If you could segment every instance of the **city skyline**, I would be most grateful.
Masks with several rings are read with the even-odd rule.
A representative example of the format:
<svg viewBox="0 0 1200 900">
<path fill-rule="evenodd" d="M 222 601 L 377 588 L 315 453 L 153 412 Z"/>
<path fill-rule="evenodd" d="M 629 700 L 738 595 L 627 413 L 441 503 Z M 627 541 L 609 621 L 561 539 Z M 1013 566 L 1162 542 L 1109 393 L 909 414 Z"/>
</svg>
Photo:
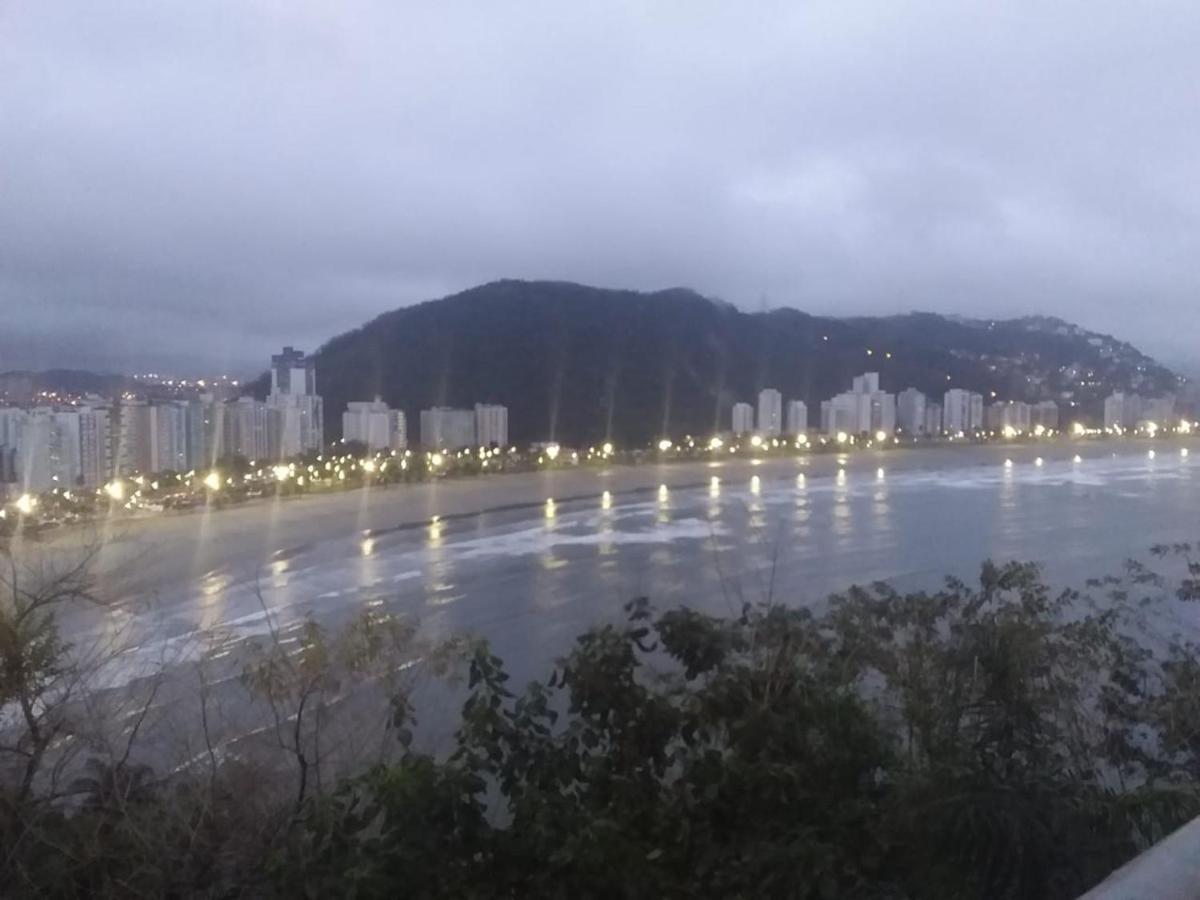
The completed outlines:
<svg viewBox="0 0 1200 900">
<path fill-rule="evenodd" d="M 103 370 L 252 371 L 256 361 L 283 342 L 312 347 L 385 311 L 502 277 L 549 278 L 645 290 L 684 285 L 747 309 L 788 306 L 816 314 L 884 314 L 920 309 L 993 318 L 1043 312 L 1133 341 L 1168 364 L 1191 366 L 1190 337 L 1200 325 L 1195 267 L 1200 200 L 1192 173 L 1200 134 L 1190 88 L 1200 74 L 1189 40 L 1200 20 L 1194 4 L 1165 3 L 1152 16 L 1132 8 L 1020 3 L 984 11 L 929 1 L 874 15 L 856 5 L 769 6 L 755 16 L 669 4 L 648 12 L 536 4 L 521 11 L 410 10 L 352 3 L 338 15 L 316 7 L 145 5 L 120 2 L 84 10 L 54 1 L 5 8 L 0 112 L 10 127 L 0 160 L 7 177 L 0 298 L 7 326 L 0 338 L 0 370 L 71 364 Z"/>
</svg>

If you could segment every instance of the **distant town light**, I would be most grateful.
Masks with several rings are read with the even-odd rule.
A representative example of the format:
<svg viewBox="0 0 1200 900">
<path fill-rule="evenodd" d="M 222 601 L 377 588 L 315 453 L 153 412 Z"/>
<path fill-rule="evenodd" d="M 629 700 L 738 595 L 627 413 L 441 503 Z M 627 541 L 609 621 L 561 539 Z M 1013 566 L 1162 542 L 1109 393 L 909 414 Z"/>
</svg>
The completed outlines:
<svg viewBox="0 0 1200 900">
<path fill-rule="evenodd" d="M 444 457 L 442 453 L 436 452 L 430 456 L 430 464 L 433 468 L 437 468 L 443 465 L 444 461 Z"/>
<path fill-rule="evenodd" d="M 124 499 L 124 485 L 121 480 L 117 479 L 104 485 L 104 492 L 113 500 L 120 501 Z"/>
<path fill-rule="evenodd" d="M 750 442 L 753 447 L 758 448 L 762 446 L 763 440 L 761 436 L 756 434 L 752 436 Z"/>
<path fill-rule="evenodd" d="M 664 438 L 658 442 L 658 449 L 663 452 L 670 450 L 673 445 L 671 440 Z"/>
<path fill-rule="evenodd" d="M 24 493 L 17 498 L 16 505 L 17 510 L 23 515 L 29 515 L 33 510 L 36 504 L 36 499 L 28 493 Z"/>
<path fill-rule="evenodd" d="M 1013 462 L 1011 458 L 1006 458 L 1004 461 L 1004 467 L 1010 470 L 1013 466 Z"/>
<path fill-rule="evenodd" d="M 1015 427 L 1011 425 L 1006 425 L 1003 429 L 1003 437 L 1010 439 L 1017 437 L 1017 431 Z"/>
<path fill-rule="evenodd" d="M 723 440 L 719 436 L 715 436 L 710 439 L 708 446 L 710 450 L 720 450 L 723 446 Z"/>
<path fill-rule="evenodd" d="M 1076 454 L 1073 458 L 1073 462 L 1077 464 L 1081 463 L 1082 461 L 1082 457 L 1078 454 Z"/>
<path fill-rule="evenodd" d="M 1041 457 L 1037 457 L 1035 460 L 1035 466 L 1041 467 L 1044 463 L 1043 459 Z"/>
<path fill-rule="evenodd" d="M 847 433 L 843 431 L 839 431 L 836 435 L 836 440 L 838 444 L 845 444 L 849 437 Z"/>
<path fill-rule="evenodd" d="M 882 442 L 886 441 L 887 437 L 887 432 L 880 430 L 875 433 L 875 437 L 877 441 Z"/>
<path fill-rule="evenodd" d="M 291 476 L 291 470 L 289 466 L 280 464 L 273 467 L 272 471 L 276 480 L 280 482 L 286 481 Z"/>
<path fill-rule="evenodd" d="M 1034 427 L 1033 432 L 1035 436 L 1040 437 L 1046 435 L 1046 430 L 1045 425 L 1039 424 Z"/>
<path fill-rule="evenodd" d="M 1072 434 L 1076 436 L 1083 436 L 1086 432 L 1085 426 L 1080 422 L 1075 422 L 1072 426 Z"/>
<path fill-rule="evenodd" d="M 603 454 L 607 456 L 612 455 L 614 451 L 614 445 L 610 442 L 605 442 L 602 446 L 602 450 Z"/>
<path fill-rule="evenodd" d="M 1187 420 L 1181 420 L 1177 431 L 1182 434 L 1190 434 L 1192 431 L 1192 423 Z"/>
<path fill-rule="evenodd" d="M 545 447 L 544 451 L 547 458 L 553 461 L 558 457 L 561 447 L 556 443 L 551 443 Z"/>
</svg>

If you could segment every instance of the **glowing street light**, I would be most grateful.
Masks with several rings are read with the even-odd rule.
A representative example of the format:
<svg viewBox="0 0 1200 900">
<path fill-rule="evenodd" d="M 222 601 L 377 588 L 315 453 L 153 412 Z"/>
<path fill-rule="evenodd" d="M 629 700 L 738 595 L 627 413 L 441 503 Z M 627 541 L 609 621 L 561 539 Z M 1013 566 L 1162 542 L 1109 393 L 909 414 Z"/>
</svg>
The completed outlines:
<svg viewBox="0 0 1200 900">
<path fill-rule="evenodd" d="M 1007 439 L 1011 439 L 1017 437 L 1017 431 L 1015 427 L 1011 425 L 1006 425 L 1003 429 L 1003 436 Z"/>
<path fill-rule="evenodd" d="M 16 500 L 16 507 L 19 513 L 23 515 L 29 515 L 33 510 L 36 505 L 36 499 L 28 493 L 24 493 Z"/>
<path fill-rule="evenodd" d="M 275 479 L 280 482 L 286 481 L 290 477 L 291 469 L 285 465 L 275 465 L 272 470 Z"/>
<path fill-rule="evenodd" d="M 723 440 L 718 436 L 713 436 L 708 443 L 709 450 L 720 450 L 723 446 Z"/>
<path fill-rule="evenodd" d="M 444 464 L 444 456 L 439 452 L 435 452 L 430 457 L 430 465 L 434 468 L 438 468 Z"/>
<path fill-rule="evenodd" d="M 614 445 L 610 442 L 605 442 L 602 446 L 602 451 L 605 456 L 611 456 L 614 451 Z"/>
<path fill-rule="evenodd" d="M 1086 433 L 1086 427 L 1080 422 L 1075 422 L 1072 426 L 1072 434 L 1077 437 L 1082 436 Z"/>
<path fill-rule="evenodd" d="M 845 444 L 848 440 L 849 437 L 847 433 L 843 431 L 839 431 L 836 435 L 836 442 L 839 444 Z"/>
<path fill-rule="evenodd" d="M 104 487 L 104 491 L 111 499 L 119 502 L 123 500 L 125 491 L 123 482 L 118 479 L 108 483 Z"/>
<path fill-rule="evenodd" d="M 762 446 L 763 442 L 763 438 L 759 435 L 752 435 L 750 442 L 753 447 L 758 448 Z"/>
<path fill-rule="evenodd" d="M 561 448 L 556 442 L 545 446 L 545 456 L 552 461 L 556 460 L 559 455 Z"/>
<path fill-rule="evenodd" d="M 886 441 L 887 437 L 887 432 L 880 430 L 875 433 L 875 439 L 880 442 Z"/>
<path fill-rule="evenodd" d="M 658 448 L 661 452 L 665 452 L 671 449 L 673 445 L 671 440 L 664 438 L 658 442 Z"/>
</svg>

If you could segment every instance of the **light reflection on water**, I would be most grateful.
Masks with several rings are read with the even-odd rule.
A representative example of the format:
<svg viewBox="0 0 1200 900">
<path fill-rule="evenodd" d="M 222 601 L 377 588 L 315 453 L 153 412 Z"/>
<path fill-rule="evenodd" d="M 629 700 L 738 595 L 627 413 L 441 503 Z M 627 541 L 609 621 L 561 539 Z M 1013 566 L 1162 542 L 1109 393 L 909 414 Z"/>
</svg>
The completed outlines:
<svg viewBox="0 0 1200 900">
<path fill-rule="evenodd" d="M 263 633 L 265 625 L 254 589 L 283 626 L 310 616 L 334 622 L 347 618 L 383 592 L 391 609 L 415 614 L 438 631 L 480 630 L 519 654 L 537 644 L 543 632 L 617 616 L 624 601 L 644 593 L 662 607 L 683 602 L 721 614 L 737 599 L 760 599 L 766 569 L 774 599 L 809 604 L 850 583 L 890 579 L 899 587 L 934 586 L 945 573 L 970 578 L 984 557 L 1029 559 L 1046 563 L 1049 575 L 1073 581 L 1114 570 L 1114 562 L 1145 551 L 1152 543 L 1191 539 L 1199 487 L 1189 457 L 1172 452 L 1152 459 L 1136 456 L 1013 462 L 942 471 L 850 470 L 840 467 L 834 476 L 704 477 L 693 488 L 660 486 L 645 492 L 578 499 L 546 499 L 537 507 L 434 520 L 411 529 L 331 539 L 270 560 L 260 581 L 241 573 L 214 571 L 164 599 L 178 635 L 222 628 L 232 641 Z"/>
</svg>

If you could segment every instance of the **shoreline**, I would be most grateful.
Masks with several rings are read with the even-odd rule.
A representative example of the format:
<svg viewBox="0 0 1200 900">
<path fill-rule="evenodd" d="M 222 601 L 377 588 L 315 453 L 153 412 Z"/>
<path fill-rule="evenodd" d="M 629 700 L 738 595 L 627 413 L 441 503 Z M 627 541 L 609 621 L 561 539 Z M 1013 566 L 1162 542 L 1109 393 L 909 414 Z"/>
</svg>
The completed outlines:
<svg viewBox="0 0 1200 900">
<path fill-rule="evenodd" d="M 497 482 L 542 483 L 589 478 L 619 478 L 626 473 L 644 473 L 651 470 L 664 478 L 674 470 L 716 472 L 746 469 L 776 470 L 782 466 L 799 466 L 807 471 L 823 461 L 827 466 L 853 468 L 869 457 L 875 466 L 882 459 L 908 460 L 918 456 L 949 458 L 984 453 L 992 456 L 1025 455 L 1030 451 L 1043 450 L 1047 458 L 1058 458 L 1067 446 L 1077 454 L 1090 447 L 1118 448 L 1112 455 L 1122 455 L 1120 448 L 1150 449 L 1162 445 L 1190 447 L 1200 445 L 1200 435 L 1167 435 L 1156 437 L 1073 437 L 1065 435 L 1036 441 L 947 442 L 889 445 L 885 448 L 810 451 L 708 459 L 654 459 L 647 462 L 567 465 L 539 470 L 468 475 L 448 475 L 416 482 L 367 485 L 346 489 L 256 498 L 225 506 L 199 505 L 185 509 L 116 514 L 111 520 L 123 526 L 232 515 L 282 505 L 342 503 L 365 492 L 384 495 L 466 485 L 489 489 Z M 35 534 L 49 543 L 73 532 L 93 530 L 98 523 L 110 520 L 101 516 L 50 528 Z M 706 480 L 690 485 L 670 481 L 641 484 L 645 479 L 630 478 L 639 485 L 633 491 L 657 488 L 662 482 L 673 488 L 700 487 Z M 497 511 L 536 503 L 530 502 L 473 509 L 470 513 L 443 513 L 440 518 Z M 586 499 L 593 494 L 585 492 L 575 496 L 549 496 L 558 503 Z"/>
<path fill-rule="evenodd" d="M 1016 466 L 1032 465 L 1039 456 L 1047 462 L 1143 454 L 1154 448 L 1166 454 L 1185 446 L 1200 453 L 1200 436 L 1173 436 L 1165 438 L 1063 439 L 1041 442 L 920 445 L 836 452 L 707 460 L 680 460 L 554 469 L 361 488 L 299 497 L 265 499 L 219 510 L 206 508 L 183 514 L 117 517 L 50 530 L 30 541 L 53 551 L 98 549 L 98 571 L 104 583 L 119 594 L 142 594 L 231 568 L 252 571 L 315 543 L 368 536 L 504 511 L 527 510 L 533 518 L 549 499 L 559 504 L 606 500 L 616 505 L 660 488 L 687 490 L 703 487 L 715 477 L 724 482 L 749 482 L 755 475 L 765 482 L 804 474 L 806 478 L 833 477 L 843 468 L 850 477 L 861 471 L 939 471 L 1001 465 L 1010 457 Z"/>
</svg>

